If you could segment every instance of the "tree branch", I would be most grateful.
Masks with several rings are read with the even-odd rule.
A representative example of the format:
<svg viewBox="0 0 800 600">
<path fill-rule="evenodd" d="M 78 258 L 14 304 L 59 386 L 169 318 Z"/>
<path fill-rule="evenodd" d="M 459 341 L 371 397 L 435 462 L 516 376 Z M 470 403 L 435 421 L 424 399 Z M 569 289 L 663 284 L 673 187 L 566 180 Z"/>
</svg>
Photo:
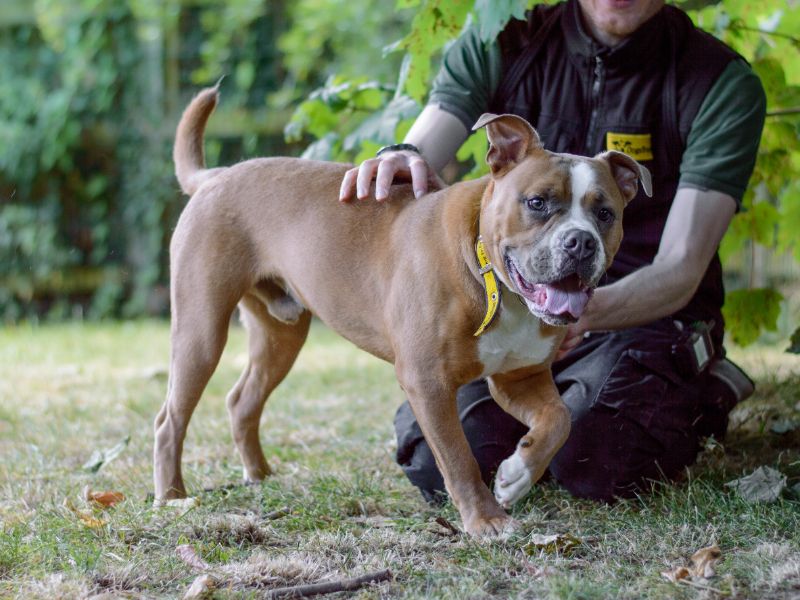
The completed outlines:
<svg viewBox="0 0 800 600">
<path fill-rule="evenodd" d="M 344 591 L 352 591 L 360 588 L 369 583 L 383 581 L 392 579 L 393 575 L 389 569 L 386 569 L 350 579 L 314 584 L 294 586 L 273 589 L 269 591 L 265 597 L 271 599 L 299 598 L 317 595 L 334 593 Z"/>
<path fill-rule="evenodd" d="M 787 39 L 791 41 L 796 44 L 800 44 L 800 38 L 795 37 L 791 35 L 779 32 L 773 32 L 765 30 L 760 29 L 755 27 L 751 27 L 744 25 L 736 24 L 732 24 L 730 29 L 736 29 L 753 32 L 759 33 L 763 35 L 771 36 L 776 37 Z"/>
<path fill-rule="evenodd" d="M 792 107 L 790 108 L 785 108 L 772 110 L 767 112 L 766 115 L 767 117 L 780 116 L 792 115 L 796 114 L 800 114 L 800 107 Z"/>
</svg>

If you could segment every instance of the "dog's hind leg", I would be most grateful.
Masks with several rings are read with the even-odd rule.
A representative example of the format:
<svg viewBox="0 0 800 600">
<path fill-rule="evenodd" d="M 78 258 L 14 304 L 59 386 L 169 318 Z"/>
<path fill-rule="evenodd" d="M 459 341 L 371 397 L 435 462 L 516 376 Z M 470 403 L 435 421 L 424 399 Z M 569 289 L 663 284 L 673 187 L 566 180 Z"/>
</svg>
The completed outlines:
<svg viewBox="0 0 800 600">
<path fill-rule="evenodd" d="M 212 263 L 204 258 L 210 253 L 197 245 L 184 244 L 177 248 L 173 242 L 171 295 L 172 307 L 170 371 L 166 400 L 155 420 L 154 469 L 155 496 L 159 500 L 186 496 L 186 492 L 181 472 L 181 460 L 183 444 L 190 418 L 220 358 L 227 338 L 230 319 L 237 302 L 248 287 L 247 275 L 225 268 L 208 268 Z M 222 259 L 215 263 L 223 266 L 231 262 Z"/>
<path fill-rule="evenodd" d="M 248 332 L 249 362 L 236 384 L 227 397 L 227 404 L 234 439 L 243 463 L 245 482 L 260 481 L 272 472 L 264 457 L 259 437 L 259 424 L 264 405 L 269 395 L 284 378 L 291 368 L 307 336 L 311 318 L 309 311 L 302 311 L 294 323 L 286 323 L 275 318 L 260 299 L 248 292 L 239 304 L 243 322 Z"/>
</svg>

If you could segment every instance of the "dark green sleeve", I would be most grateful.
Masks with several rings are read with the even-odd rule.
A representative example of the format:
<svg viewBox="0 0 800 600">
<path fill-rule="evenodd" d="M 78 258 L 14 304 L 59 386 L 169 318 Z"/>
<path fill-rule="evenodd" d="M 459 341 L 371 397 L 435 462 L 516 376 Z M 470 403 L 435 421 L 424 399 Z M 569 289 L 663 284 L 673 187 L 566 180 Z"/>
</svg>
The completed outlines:
<svg viewBox="0 0 800 600">
<path fill-rule="evenodd" d="M 477 28 L 473 27 L 466 30 L 448 49 L 445 53 L 440 70 L 435 79 L 428 104 L 438 104 L 441 108 L 457 117 L 469 131 L 481 114 L 487 111 L 491 98 L 498 86 L 502 69 L 500 51 L 496 41 L 489 44 L 481 42 Z"/>
<path fill-rule="evenodd" d="M 707 94 L 692 125 L 680 168 L 679 187 L 692 187 L 717 191 L 729 194 L 740 204 L 754 166 L 766 112 L 766 97 L 760 81 L 748 64 L 741 60 L 734 60 L 726 68 Z"/>
</svg>

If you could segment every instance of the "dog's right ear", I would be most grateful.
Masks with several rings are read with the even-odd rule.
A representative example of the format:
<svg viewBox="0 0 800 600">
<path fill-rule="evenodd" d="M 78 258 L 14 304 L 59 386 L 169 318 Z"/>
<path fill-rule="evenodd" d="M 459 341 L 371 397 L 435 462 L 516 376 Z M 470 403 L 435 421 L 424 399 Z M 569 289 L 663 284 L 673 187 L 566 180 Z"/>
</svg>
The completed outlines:
<svg viewBox="0 0 800 600">
<path fill-rule="evenodd" d="M 486 126 L 489 145 L 486 160 L 491 169 L 494 176 L 500 175 L 520 162 L 531 152 L 538 149 L 542 149 L 542 144 L 538 134 L 532 126 L 523 118 L 512 114 L 506 114 L 498 115 L 485 112 L 472 127 L 473 132 Z"/>
</svg>

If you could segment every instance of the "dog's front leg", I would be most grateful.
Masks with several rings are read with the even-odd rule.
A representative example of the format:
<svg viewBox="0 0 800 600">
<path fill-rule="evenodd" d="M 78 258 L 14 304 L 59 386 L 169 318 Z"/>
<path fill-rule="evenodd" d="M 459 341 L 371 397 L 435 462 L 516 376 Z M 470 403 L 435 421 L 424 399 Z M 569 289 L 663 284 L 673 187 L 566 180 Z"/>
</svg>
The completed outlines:
<svg viewBox="0 0 800 600">
<path fill-rule="evenodd" d="M 514 453 L 501 464 L 496 475 L 494 488 L 495 496 L 502 506 L 508 508 L 529 492 L 531 487 L 542 475 L 555 454 L 565 442 L 570 430 L 570 414 L 563 402 L 553 380 L 551 372 L 547 369 L 534 374 L 513 373 L 492 376 L 489 380 L 490 391 L 500 406 L 518 420 L 529 427 L 529 431 L 520 440 Z"/>
<path fill-rule="evenodd" d="M 484 538 L 503 537 L 513 530 L 515 523 L 498 504 L 482 480 L 478 465 L 471 451 L 458 417 L 455 396 L 456 388 L 443 383 L 446 379 L 432 374 L 429 364 L 426 371 L 420 369 L 412 371 L 398 367 L 398 378 L 403 388 L 444 480 L 447 491 L 459 511 L 465 530 L 471 535 Z"/>
</svg>

